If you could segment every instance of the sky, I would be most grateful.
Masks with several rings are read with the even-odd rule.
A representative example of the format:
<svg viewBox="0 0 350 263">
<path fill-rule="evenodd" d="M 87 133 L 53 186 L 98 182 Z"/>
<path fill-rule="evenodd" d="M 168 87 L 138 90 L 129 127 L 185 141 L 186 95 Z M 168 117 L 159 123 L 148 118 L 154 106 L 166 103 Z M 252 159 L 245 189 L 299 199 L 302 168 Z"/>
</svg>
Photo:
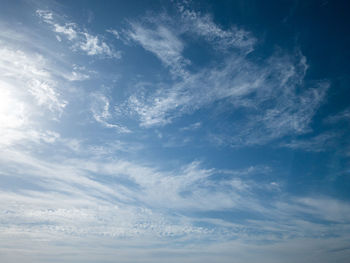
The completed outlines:
<svg viewBox="0 0 350 263">
<path fill-rule="evenodd" d="M 161 263 L 200 263 L 348 262 L 350 255 L 350 113 L 349 93 L 350 77 L 350 32 L 349 3 L 345 1 L 260 1 L 256 0 L 212 1 L 135 1 L 76 1 L 0 0 L 0 261 L 4 263 L 45 263 L 49 262 L 72 263 Z"/>
</svg>

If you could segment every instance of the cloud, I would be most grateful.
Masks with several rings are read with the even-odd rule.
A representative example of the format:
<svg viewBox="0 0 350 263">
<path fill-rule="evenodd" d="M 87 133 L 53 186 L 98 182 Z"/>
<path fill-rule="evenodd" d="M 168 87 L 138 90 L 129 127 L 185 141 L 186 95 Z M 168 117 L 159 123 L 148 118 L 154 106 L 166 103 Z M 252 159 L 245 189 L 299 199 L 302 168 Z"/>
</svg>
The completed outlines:
<svg viewBox="0 0 350 263">
<path fill-rule="evenodd" d="M 315 152 L 321 152 L 329 150 L 330 147 L 334 147 L 337 143 L 338 139 L 342 137 L 342 134 L 332 131 L 334 132 L 326 132 L 310 138 L 306 139 L 295 139 L 290 142 L 282 143 L 281 146 L 286 147 L 293 149 L 306 150 L 304 151 Z"/>
<path fill-rule="evenodd" d="M 118 51 L 116 51 L 99 37 L 91 34 L 80 28 L 77 24 L 69 22 L 64 22 L 64 24 L 61 24 L 56 20 L 60 20 L 59 16 L 49 11 L 43 10 L 37 10 L 36 12 L 39 17 L 46 23 L 50 25 L 53 31 L 62 35 L 66 37 L 73 45 L 73 50 L 80 50 L 84 52 L 90 56 L 98 56 L 108 58 L 115 58 L 119 59 L 121 57 L 121 53 Z M 57 40 L 60 41 L 60 39 Z"/>
<path fill-rule="evenodd" d="M 114 57 L 118 58 L 120 57 L 120 53 L 114 53 L 110 47 L 104 42 L 100 40 L 97 36 L 93 36 L 87 33 L 84 33 L 85 38 L 85 42 L 80 43 L 80 46 L 81 50 L 85 51 L 88 55 L 106 55 L 109 57 Z"/>
<path fill-rule="evenodd" d="M 107 97 L 101 94 L 92 94 L 93 100 L 92 104 L 91 111 L 95 120 L 100 123 L 104 126 L 108 128 L 113 128 L 117 130 L 122 133 L 127 133 L 131 132 L 129 129 L 121 125 L 117 124 L 113 124 L 107 121 L 112 118 L 112 114 L 110 112 L 110 103 Z"/>
<path fill-rule="evenodd" d="M 46 135 L 52 131 L 46 131 L 41 126 L 41 121 L 38 125 L 37 119 L 44 115 L 49 119 L 59 119 L 69 101 L 62 96 L 52 72 L 59 73 L 51 67 L 48 61 L 38 54 L 17 49 L 10 48 L 5 44 L 0 50 L 0 67 L 1 71 L 0 78 L 2 96 L 0 110 L 1 127 L 3 132 L 0 144 L 8 147 L 14 144 L 42 140 L 48 142 L 49 140 Z"/>
<path fill-rule="evenodd" d="M 109 29 L 105 31 L 108 32 L 112 34 L 115 38 L 119 39 L 120 38 L 120 34 L 117 30 L 113 29 Z"/>
<path fill-rule="evenodd" d="M 75 29 L 77 26 L 73 23 L 68 23 L 63 26 L 62 26 L 58 24 L 53 24 L 55 32 L 60 33 L 64 35 L 71 41 L 77 38 L 77 32 Z M 45 20 L 47 22 L 52 20 Z"/>
<path fill-rule="evenodd" d="M 177 7 L 183 21 L 183 30 L 193 32 L 199 36 L 203 37 L 209 42 L 217 49 L 223 51 L 234 48 L 242 51 L 246 53 L 253 51 L 255 43 L 258 41 L 254 38 L 250 32 L 246 31 L 235 26 L 230 28 L 227 30 L 222 29 L 219 25 L 215 24 L 211 15 L 207 14 L 202 14 L 190 9 L 186 3 L 178 3 Z"/>
<path fill-rule="evenodd" d="M 0 125 L 2 129 L 13 128 L 21 127 L 23 125 L 27 122 L 27 114 L 25 110 L 26 106 L 23 102 L 19 101 L 10 89 L 6 89 L 6 83 L 0 81 L 1 91 L 2 97 L 0 105 Z"/>
<path fill-rule="evenodd" d="M 58 98 L 59 95 L 57 93 L 48 83 L 37 81 L 39 80 L 33 80 L 29 85 L 29 91 L 36 99 L 39 105 L 48 105 L 49 110 L 53 110 L 55 109 L 59 110 L 63 109 L 66 105 L 67 103 L 64 101 L 60 101 Z"/>
<path fill-rule="evenodd" d="M 159 58 L 166 67 L 170 68 L 172 73 L 176 75 L 182 76 L 186 74 L 186 70 L 183 68 L 190 62 L 184 59 L 181 54 L 183 50 L 184 46 L 181 40 L 172 31 L 165 27 L 161 25 L 155 27 L 155 29 L 147 28 L 140 24 L 136 23 L 131 23 L 131 29 L 128 33 L 128 36 L 133 40 L 137 42 L 142 45 L 144 49 L 153 53 Z"/>
<path fill-rule="evenodd" d="M 201 127 L 201 122 L 196 122 L 180 129 L 182 131 L 188 131 L 195 130 Z"/>
<path fill-rule="evenodd" d="M 138 164 L 120 159 L 72 158 L 57 155 L 53 158 L 40 159 L 33 154 L 29 155 L 20 151 L 4 149 L 0 151 L 3 178 L 14 174 L 19 182 L 30 180 L 31 184 L 16 184 L 13 191 L 0 189 L 2 220 L 2 224 L 5 228 L 3 234 L 11 234 L 15 231 L 36 236 L 40 233 L 50 240 L 61 236 L 67 240 L 68 237 L 113 237 L 128 240 L 142 237 L 165 242 L 174 242 L 174 238 L 185 243 L 204 237 L 227 242 L 234 236 L 239 243 L 266 241 L 277 243 L 286 241 L 291 242 L 297 238 L 306 238 L 317 237 L 327 240 L 329 235 L 343 237 L 344 230 L 349 228 L 348 217 L 350 206 L 338 200 L 326 197 L 311 197 L 289 198 L 269 186 L 272 182 L 266 181 L 256 182 L 247 178 L 247 173 L 252 175 L 262 168 L 252 167 L 239 171 L 226 171 L 226 177 L 222 177 L 221 171 L 205 168 L 198 162 L 193 162 L 173 170 L 162 171 L 157 168 Z M 263 191 L 273 198 L 268 202 L 259 199 L 258 191 Z M 233 217 L 218 218 L 212 212 L 225 211 Z M 60 148 L 60 139 L 54 144 Z M 328 225 L 336 221 L 339 225 Z M 22 224 L 28 224 L 24 229 Z M 144 247 L 148 244 L 141 242 Z"/>
<path fill-rule="evenodd" d="M 0 49 L 0 74 L 1 98 L 0 115 L 2 131 L 2 136 L 0 140 L 1 147 L 29 147 L 34 144 L 49 144 L 57 140 L 61 136 L 58 132 L 47 126 L 54 121 L 57 125 L 66 111 L 71 98 L 72 82 L 80 80 L 88 79 L 91 72 L 82 67 L 72 63 L 67 59 L 60 56 L 48 49 L 44 41 L 39 41 L 32 35 L 32 31 L 27 31 L 25 26 L 20 28 L 17 33 L 8 28 L 1 31 L 0 38 L 2 45 Z M 50 16 L 46 15 L 48 20 Z"/>
<path fill-rule="evenodd" d="M 12 86 L 12 88 L 19 92 L 22 90 L 20 86 L 27 87 L 27 91 L 35 98 L 39 106 L 44 105 L 48 107 L 52 111 L 56 111 L 61 112 L 68 102 L 60 98 L 61 96 L 55 88 L 56 84 L 52 75 L 47 69 L 46 65 L 46 61 L 41 55 L 26 53 L 20 50 L 15 50 L 4 47 L 0 51 L 1 58 L 0 61 L 0 67 L 3 71 L 2 76 L 6 78 L 7 87 Z"/>
<path fill-rule="evenodd" d="M 36 12 L 38 16 L 42 18 L 45 22 L 50 23 L 48 22 L 53 21 L 53 13 L 49 11 L 45 10 L 37 10 Z"/>
<path fill-rule="evenodd" d="M 256 40 L 251 33 L 235 27 L 224 30 L 214 23 L 211 17 L 187 10 L 180 4 L 179 9 L 180 14 L 178 18 L 182 23 L 161 17 L 157 19 L 145 19 L 144 23 L 132 22 L 128 36 L 139 44 L 146 50 L 155 54 L 175 78 L 172 83 L 154 83 L 153 91 L 130 96 L 128 101 L 120 107 L 126 109 L 125 114 L 132 113 L 139 117 L 140 126 L 148 128 L 167 125 L 186 115 L 192 114 L 198 110 L 210 107 L 216 103 L 223 105 L 225 114 L 234 114 L 239 111 L 240 115 L 234 124 L 225 122 L 222 129 L 212 136 L 213 140 L 234 146 L 265 144 L 273 140 L 289 135 L 303 134 L 311 131 L 310 124 L 315 113 L 322 102 L 329 87 L 328 81 L 311 83 L 305 86 L 304 78 L 308 68 L 306 58 L 297 50 L 292 53 L 277 51 L 269 57 L 259 62 L 246 55 L 253 51 Z M 192 61 L 185 57 L 184 51 L 186 44 L 183 35 L 193 33 L 191 38 L 198 38 L 205 41 L 214 49 L 222 55 L 219 61 L 213 58 L 213 63 L 195 71 L 188 68 Z M 225 130 L 233 131 L 234 136 L 228 135 Z M 230 52 L 226 53 L 229 48 Z"/>
<path fill-rule="evenodd" d="M 338 113 L 334 115 L 327 117 L 324 121 L 325 123 L 332 124 L 342 121 L 350 120 L 350 109 L 345 109 L 345 110 Z"/>
</svg>

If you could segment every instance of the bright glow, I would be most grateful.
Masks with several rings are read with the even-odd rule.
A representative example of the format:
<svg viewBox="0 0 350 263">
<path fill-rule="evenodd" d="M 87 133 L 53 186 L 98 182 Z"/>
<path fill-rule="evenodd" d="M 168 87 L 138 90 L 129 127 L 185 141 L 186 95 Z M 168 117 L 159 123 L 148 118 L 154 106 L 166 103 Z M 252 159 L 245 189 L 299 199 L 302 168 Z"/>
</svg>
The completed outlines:
<svg viewBox="0 0 350 263">
<path fill-rule="evenodd" d="M 20 128 L 26 124 L 27 120 L 27 113 L 26 115 L 27 110 L 24 103 L 16 98 L 13 93 L 7 88 L 7 84 L 0 80 L 0 129 L 16 128 Z"/>
</svg>

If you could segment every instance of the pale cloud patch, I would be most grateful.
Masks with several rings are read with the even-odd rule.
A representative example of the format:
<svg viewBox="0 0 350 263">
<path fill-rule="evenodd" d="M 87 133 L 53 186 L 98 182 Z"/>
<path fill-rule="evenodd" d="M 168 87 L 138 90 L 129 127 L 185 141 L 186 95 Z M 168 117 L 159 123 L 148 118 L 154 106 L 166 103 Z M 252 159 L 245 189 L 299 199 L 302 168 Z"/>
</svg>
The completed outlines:
<svg viewBox="0 0 350 263">
<path fill-rule="evenodd" d="M 18 100 L 11 90 L 5 88 L 7 84 L 0 81 L 1 100 L 0 101 L 0 126 L 2 129 L 13 128 L 17 128 L 22 126 L 27 123 L 27 118 L 26 105 L 22 101 Z"/>
<path fill-rule="evenodd" d="M 34 143 L 52 143 L 58 138 L 58 134 L 43 127 L 43 123 L 50 120 L 54 120 L 58 121 L 68 102 L 64 97 L 60 88 L 59 90 L 57 79 L 64 73 L 58 68 L 54 67 L 49 63 L 49 59 L 36 53 L 25 50 L 10 48 L 8 43 L 4 41 L 2 49 L 0 47 L 0 88 L 2 96 L 0 107 L 0 116 L 2 132 L 0 143 L 3 147 L 10 147 L 14 145 L 24 145 Z"/>
<path fill-rule="evenodd" d="M 290 148 L 292 149 L 309 151 L 310 152 L 321 152 L 326 151 L 335 146 L 336 146 L 338 140 L 343 136 L 341 133 L 332 131 L 334 132 L 326 132 L 310 138 L 306 139 L 295 139 L 289 142 L 283 143 L 282 142 L 281 146 Z"/>
<path fill-rule="evenodd" d="M 55 32 L 60 33 L 64 35 L 71 41 L 77 38 L 77 31 L 75 29 L 77 26 L 73 23 L 68 23 L 63 26 L 62 26 L 58 24 L 53 24 Z"/>
<path fill-rule="evenodd" d="M 324 121 L 325 123 L 332 124 L 342 121 L 349 121 L 350 119 L 350 109 L 346 109 L 334 115 L 327 117 Z"/>
<path fill-rule="evenodd" d="M 104 126 L 108 128 L 114 128 L 120 132 L 123 133 L 127 133 L 131 132 L 130 130 L 122 125 L 108 122 L 112 117 L 110 104 L 109 99 L 105 96 L 101 94 L 93 94 L 93 99 L 91 109 L 91 111 L 95 120 L 100 123 Z"/>
<path fill-rule="evenodd" d="M 51 26 L 53 31 L 66 37 L 72 44 L 73 50 L 80 50 L 84 52 L 90 56 L 97 56 L 111 58 L 120 58 L 122 54 L 118 51 L 115 51 L 111 46 L 104 42 L 102 38 L 98 36 L 93 35 L 80 28 L 77 24 L 70 22 L 65 22 L 61 23 L 57 20 L 64 20 L 63 18 L 59 19 L 59 16 L 51 12 L 43 10 L 37 10 L 36 13 L 43 21 Z M 58 38 L 59 43 L 62 38 Z"/>
<path fill-rule="evenodd" d="M 50 110 L 60 110 L 64 108 L 66 106 L 67 102 L 65 101 L 61 101 L 58 99 L 59 95 L 50 85 L 49 83 L 45 82 L 41 82 L 37 80 L 34 80 L 29 83 L 29 92 L 34 96 L 37 101 L 39 105 L 47 105 Z"/>
<path fill-rule="evenodd" d="M 120 53 L 116 53 L 104 42 L 96 36 L 93 36 L 87 33 L 83 33 L 83 34 L 86 39 L 79 44 L 81 50 L 85 51 L 88 55 L 105 55 L 109 57 L 113 57 L 118 58 L 120 57 Z"/>
<path fill-rule="evenodd" d="M 208 41 L 212 43 L 215 49 L 218 49 L 223 51 L 231 48 L 235 48 L 245 52 L 246 53 L 252 52 L 257 41 L 252 35 L 249 31 L 244 30 L 234 26 L 226 30 L 221 28 L 219 25 L 215 24 L 212 17 L 208 14 L 202 14 L 193 10 L 191 10 L 183 3 L 177 5 L 182 21 L 183 30 L 189 31 L 194 33 L 199 36 L 204 37 Z"/>
<path fill-rule="evenodd" d="M 90 79 L 91 75 L 96 74 L 96 72 L 89 70 L 88 70 L 83 66 L 73 65 L 72 70 L 70 73 L 67 73 L 63 74 L 63 77 L 68 80 L 71 81 L 82 81 Z"/>
<path fill-rule="evenodd" d="M 37 10 L 36 12 L 38 16 L 40 16 L 44 21 L 48 23 L 53 20 L 53 13 L 49 11 L 45 10 Z"/>
<path fill-rule="evenodd" d="M 201 122 L 196 122 L 194 123 L 182 128 L 180 128 L 180 131 L 191 131 L 199 129 L 201 126 L 202 125 Z"/>
<path fill-rule="evenodd" d="M 10 87 L 11 86 L 17 90 L 17 92 L 21 92 L 24 96 L 25 92 L 29 92 L 36 100 L 39 106 L 43 105 L 52 111 L 62 112 L 67 103 L 60 95 L 55 87 L 56 85 L 51 73 L 47 70 L 47 62 L 43 57 L 39 55 L 26 53 L 20 50 L 15 50 L 7 48 L 2 48 L 0 51 L 1 56 L 0 63 L 0 67 L 3 71 L 2 76 L 7 83 L 7 85 L 2 88 Z"/>
<path fill-rule="evenodd" d="M 108 32 L 112 34 L 115 38 L 120 39 L 120 34 L 117 30 L 113 29 L 109 29 L 105 31 Z"/>
<path fill-rule="evenodd" d="M 184 44 L 182 42 L 173 31 L 162 25 L 158 25 L 155 29 L 151 28 L 144 27 L 143 25 L 136 23 L 132 23 L 131 26 L 132 29 L 128 32 L 128 36 L 133 40 L 137 42 L 142 45 L 144 49 L 153 53 L 161 60 L 163 64 L 171 70 L 173 74 L 181 76 L 186 75 L 186 70 L 183 68 L 190 62 L 182 57 L 182 52 L 184 48 Z"/>
</svg>

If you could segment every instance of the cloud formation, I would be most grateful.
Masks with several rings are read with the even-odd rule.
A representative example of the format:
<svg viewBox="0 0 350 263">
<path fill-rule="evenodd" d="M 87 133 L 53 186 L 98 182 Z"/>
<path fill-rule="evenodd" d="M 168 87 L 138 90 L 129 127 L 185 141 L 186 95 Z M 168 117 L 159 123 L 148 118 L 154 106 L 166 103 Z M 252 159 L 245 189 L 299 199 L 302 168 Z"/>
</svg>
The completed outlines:
<svg viewBox="0 0 350 263">
<path fill-rule="evenodd" d="M 53 31 L 57 33 L 66 37 L 73 45 L 73 50 L 80 50 L 84 52 L 90 56 L 97 56 L 109 58 L 121 58 L 121 53 L 112 49 L 112 48 L 99 37 L 90 34 L 84 30 L 80 29 L 78 25 L 74 23 L 64 21 L 64 24 L 60 24 L 55 18 L 55 16 L 52 12 L 45 10 L 37 10 L 36 13 L 43 21 L 51 26 Z"/>
<path fill-rule="evenodd" d="M 235 137 L 229 135 L 224 131 L 215 135 L 214 141 L 233 144 L 233 146 L 263 144 L 286 135 L 301 134 L 310 131 L 309 125 L 316 111 L 322 102 L 330 83 L 324 82 L 315 83 L 310 87 L 305 87 L 304 78 L 308 67 L 306 59 L 299 50 L 292 53 L 277 51 L 263 61 L 256 61 L 247 56 L 247 53 L 253 52 L 256 41 L 252 34 L 242 29 L 232 28 L 226 31 L 215 25 L 210 16 L 203 15 L 180 7 L 180 17 L 181 23 L 167 19 L 162 20 L 162 15 L 158 20 L 146 19 L 147 23 L 131 23 L 131 29 L 128 33 L 129 37 L 140 44 L 145 49 L 153 53 L 169 69 L 171 74 L 178 78 L 171 83 L 161 83 L 154 85 L 154 92 L 143 93 L 130 96 L 127 106 L 129 111 L 136 113 L 139 117 L 140 125 L 147 128 L 166 125 L 174 122 L 183 116 L 188 115 L 219 102 L 225 104 L 228 114 L 240 113 L 241 120 L 236 120 L 235 125 L 228 124 L 225 129 L 234 130 Z M 190 59 L 185 57 L 184 49 L 186 45 L 183 35 L 193 33 L 197 33 L 190 36 L 195 40 L 205 41 L 215 50 L 223 56 L 219 63 L 215 61 L 208 66 L 196 71 L 191 70 L 188 66 L 192 63 Z M 225 54 L 229 48 L 231 53 Z"/>
<path fill-rule="evenodd" d="M 151 11 L 142 17 L 125 17 L 119 24 L 111 15 L 114 24 L 102 25 L 101 35 L 69 20 L 58 12 L 32 10 L 33 25 L 7 29 L 0 23 L 0 79 L 0 201 L 0 260 L 7 263 L 25 261 L 46 262 L 58 259 L 63 262 L 109 262 L 117 257 L 124 262 L 232 262 L 232 258 L 245 262 L 309 262 L 347 262 L 350 243 L 350 205 L 346 202 L 346 183 L 337 188 L 332 186 L 347 181 L 348 150 L 345 130 L 349 117 L 348 109 L 329 116 L 317 110 L 328 100 L 327 95 L 332 86 L 330 80 L 312 80 L 307 69 L 312 65 L 298 47 L 280 48 L 261 54 L 262 41 L 246 28 L 234 25 L 223 26 L 212 14 L 192 10 L 189 4 L 171 2 L 173 13 L 162 10 L 155 17 Z M 87 23 L 102 21 L 89 10 Z M 334 179 L 339 169 L 342 173 L 342 181 Z M 73 21 L 84 21 L 84 15 L 75 17 Z M 324 170 L 325 175 L 315 174 L 315 169 Z M 296 163 L 302 153 L 303 164 Z M 120 43 L 117 51 L 111 43 Z M 334 154 L 336 147 L 342 148 Z"/>
</svg>

